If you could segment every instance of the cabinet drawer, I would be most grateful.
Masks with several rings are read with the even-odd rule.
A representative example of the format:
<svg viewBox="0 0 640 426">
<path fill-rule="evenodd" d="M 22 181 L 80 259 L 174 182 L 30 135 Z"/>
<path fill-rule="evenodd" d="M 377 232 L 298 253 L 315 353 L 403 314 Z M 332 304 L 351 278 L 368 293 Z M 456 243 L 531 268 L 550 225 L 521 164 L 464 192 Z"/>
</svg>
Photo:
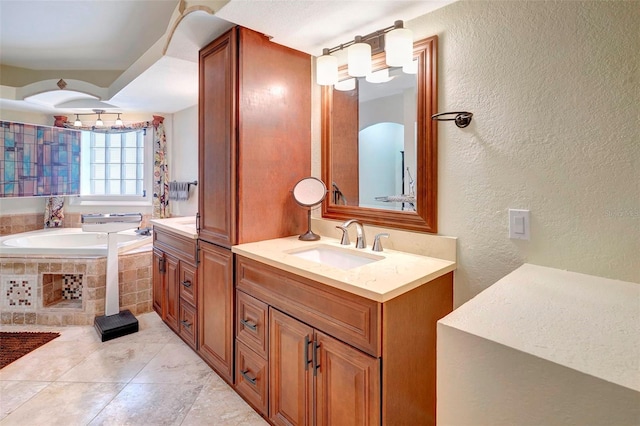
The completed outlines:
<svg viewBox="0 0 640 426">
<path fill-rule="evenodd" d="M 155 225 L 153 235 L 153 245 L 165 252 L 173 255 L 194 264 L 196 263 L 196 241 L 175 233 L 161 229 L 156 226 Z"/>
<path fill-rule="evenodd" d="M 283 271 L 241 256 L 237 256 L 236 282 L 237 288 L 282 311 L 373 356 L 381 357 L 381 340 L 380 335 L 381 305 L 374 301 Z"/>
<path fill-rule="evenodd" d="M 268 319 L 267 318 L 268 306 L 264 303 L 252 297 L 241 291 L 237 291 L 237 296 L 236 303 L 237 307 L 236 312 L 236 338 L 265 359 L 267 356 Z"/>
<path fill-rule="evenodd" d="M 185 262 L 180 262 L 179 271 L 179 289 L 180 297 L 192 305 L 196 307 L 197 283 L 197 275 L 195 267 Z"/>
<path fill-rule="evenodd" d="M 268 415 L 267 408 L 268 401 L 267 397 L 268 383 L 268 370 L 267 361 L 262 357 L 257 354 L 237 339 L 236 344 L 236 391 L 244 397 L 248 401 L 259 411 L 266 416 Z"/>
<path fill-rule="evenodd" d="M 187 344 L 196 350 L 197 322 L 197 317 L 195 308 L 191 305 L 183 300 L 180 301 L 179 330 L 179 334 Z"/>
</svg>

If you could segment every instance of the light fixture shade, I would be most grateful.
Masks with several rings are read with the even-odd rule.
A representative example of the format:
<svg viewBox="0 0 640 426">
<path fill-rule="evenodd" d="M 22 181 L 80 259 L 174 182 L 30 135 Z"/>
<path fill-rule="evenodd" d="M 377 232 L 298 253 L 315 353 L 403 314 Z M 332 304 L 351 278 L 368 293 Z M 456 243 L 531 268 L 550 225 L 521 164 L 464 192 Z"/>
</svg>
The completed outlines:
<svg viewBox="0 0 640 426">
<path fill-rule="evenodd" d="M 356 37 L 356 43 L 348 47 L 347 51 L 348 73 L 350 76 L 357 77 L 362 77 L 368 75 L 371 71 L 371 46 L 368 44 L 360 41 L 360 37 Z"/>
<path fill-rule="evenodd" d="M 95 125 L 96 127 L 100 127 L 104 126 L 104 124 L 101 118 L 100 117 L 99 115 L 97 121 L 96 119 Z"/>
<path fill-rule="evenodd" d="M 82 125 L 82 123 L 80 119 L 79 120 L 79 115 L 76 115 L 76 120 L 74 122 L 74 127 L 81 127 Z"/>
<path fill-rule="evenodd" d="M 337 82 L 334 86 L 334 89 L 341 91 L 350 91 L 355 89 L 356 85 L 356 79 L 354 78 L 351 78 Z"/>
<path fill-rule="evenodd" d="M 396 24 L 396 28 L 385 34 L 385 42 L 386 62 L 388 66 L 399 67 L 408 64 L 413 61 L 413 34 L 411 30 L 402 27 L 402 22 L 398 21 Z"/>
<path fill-rule="evenodd" d="M 337 57 L 331 55 L 327 52 L 316 59 L 316 83 L 320 85 L 332 85 L 338 83 L 338 62 Z"/>
<path fill-rule="evenodd" d="M 385 68 L 371 73 L 366 76 L 366 81 L 372 83 L 384 83 L 389 81 L 393 79 L 395 77 L 390 77 L 389 74 L 389 68 Z"/>
<path fill-rule="evenodd" d="M 403 72 L 407 74 L 417 74 L 418 68 L 418 63 L 417 59 L 416 59 L 407 64 L 403 65 L 402 68 Z"/>
<path fill-rule="evenodd" d="M 118 116 L 115 122 L 115 126 L 119 127 L 123 127 L 123 122 L 121 118 L 120 119 L 120 114 L 118 114 Z"/>
</svg>

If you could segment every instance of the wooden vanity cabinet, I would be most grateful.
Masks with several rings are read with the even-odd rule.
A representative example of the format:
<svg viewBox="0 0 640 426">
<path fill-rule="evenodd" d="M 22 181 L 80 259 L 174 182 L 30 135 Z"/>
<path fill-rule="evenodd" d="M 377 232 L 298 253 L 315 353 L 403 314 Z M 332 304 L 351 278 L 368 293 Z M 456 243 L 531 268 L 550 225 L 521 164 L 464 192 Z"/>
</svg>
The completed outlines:
<svg viewBox="0 0 640 426">
<path fill-rule="evenodd" d="M 384 303 L 378 302 L 292 274 L 242 256 L 236 256 L 237 313 L 236 318 L 236 348 L 238 355 L 255 362 L 237 362 L 237 391 L 272 423 L 278 425 L 356 425 L 435 424 L 435 390 L 436 322 L 452 310 L 452 273 L 447 274 Z M 262 335 L 268 336 L 262 344 Z"/>
<path fill-rule="evenodd" d="M 197 318 L 195 314 L 197 305 L 197 282 L 196 263 L 197 243 L 195 239 L 190 239 L 173 232 L 154 226 L 154 235 L 153 264 L 152 276 L 153 284 L 153 308 L 168 326 L 173 330 L 192 348 L 196 349 Z"/>
</svg>

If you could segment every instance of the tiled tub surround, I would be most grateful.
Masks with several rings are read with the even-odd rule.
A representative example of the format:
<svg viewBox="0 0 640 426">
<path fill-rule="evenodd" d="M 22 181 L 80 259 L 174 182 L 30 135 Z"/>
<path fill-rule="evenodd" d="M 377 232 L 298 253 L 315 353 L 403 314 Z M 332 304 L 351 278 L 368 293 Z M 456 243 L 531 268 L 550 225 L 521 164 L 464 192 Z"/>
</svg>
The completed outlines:
<svg viewBox="0 0 640 426">
<path fill-rule="evenodd" d="M 65 258 L 43 257 L 0 257 L 1 323 L 6 324 L 77 325 L 92 325 L 96 315 L 104 315 L 106 270 L 106 257 Z M 152 257 L 151 246 L 119 256 L 120 309 L 128 309 L 135 315 L 152 311 L 152 294 L 151 271 Z M 81 301 L 71 300 L 46 306 L 46 297 L 45 288 L 51 279 L 65 276 L 82 277 Z"/>
<path fill-rule="evenodd" d="M 13 234 L 32 231 L 42 229 L 44 225 L 44 213 L 29 213 L 23 214 L 0 215 L 0 237 Z M 81 219 L 81 213 L 65 212 L 65 217 L 63 223 L 63 227 L 68 228 L 78 228 L 82 226 Z M 150 226 L 150 215 L 146 213 L 143 217 L 141 228 Z"/>
</svg>

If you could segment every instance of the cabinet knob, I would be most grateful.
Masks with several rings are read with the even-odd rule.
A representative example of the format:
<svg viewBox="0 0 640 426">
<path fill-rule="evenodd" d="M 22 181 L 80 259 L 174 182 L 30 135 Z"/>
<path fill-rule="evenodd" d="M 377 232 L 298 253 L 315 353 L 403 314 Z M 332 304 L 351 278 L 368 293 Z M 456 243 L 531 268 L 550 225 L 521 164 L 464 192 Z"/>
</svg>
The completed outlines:
<svg viewBox="0 0 640 426">
<path fill-rule="evenodd" d="M 242 319 L 241 318 L 240 322 L 242 325 L 251 330 L 255 332 L 257 331 L 257 329 L 258 325 L 248 320 Z"/>
</svg>

